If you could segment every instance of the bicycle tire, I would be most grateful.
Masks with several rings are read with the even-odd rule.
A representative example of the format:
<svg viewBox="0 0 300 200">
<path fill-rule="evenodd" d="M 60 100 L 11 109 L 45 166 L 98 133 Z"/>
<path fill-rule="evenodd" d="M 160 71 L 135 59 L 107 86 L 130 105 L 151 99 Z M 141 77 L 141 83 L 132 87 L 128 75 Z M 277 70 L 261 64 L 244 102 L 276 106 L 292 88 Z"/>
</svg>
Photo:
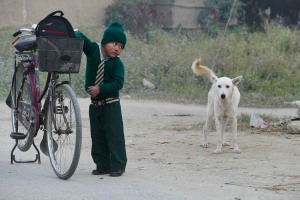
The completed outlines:
<svg viewBox="0 0 300 200">
<path fill-rule="evenodd" d="M 31 121 L 32 120 L 31 118 L 27 118 L 21 122 L 20 119 L 19 115 L 21 115 L 20 109 L 19 106 L 23 103 L 31 106 L 32 104 L 32 96 L 33 96 L 28 77 L 27 79 L 26 77 L 24 84 L 23 89 L 19 98 L 19 100 L 17 100 L 17 93 L 20 89 L 22 84 L 24 74 L 22 68 L 23 70 L 23 66 L 20 62 L 15 70 L 17 70 L 15 75 L 13 78 L 11 90 L 11 110 L 12 128 L 13 132 L 20 132 L 25 134 L 26 138 L 18 141 L 18 146 L 19 150 L 24 152 L 29 150 L 33 142 L 34 138 L 34 134 L 32 134 L 33 128 Z"/>
<path fill-rule="evenodd" d="M 49 102 L 46 118 L 45 129 L 47 136 L 47 140 L 49 156 L 52 167 L 56 175 L 61 179 L 65 180 L 70 178 L 74 173 L 77 167 L 79 161 L 81 148 L 82 136 L 82 126 L 80 110 L 78 102 L 74 92 L 70 86 L 66 84 L 62 84 L 57 86 L 54 91 L 53 100 Z M 68 130 L 68 125 L 70 126 Z"/>
</svg>

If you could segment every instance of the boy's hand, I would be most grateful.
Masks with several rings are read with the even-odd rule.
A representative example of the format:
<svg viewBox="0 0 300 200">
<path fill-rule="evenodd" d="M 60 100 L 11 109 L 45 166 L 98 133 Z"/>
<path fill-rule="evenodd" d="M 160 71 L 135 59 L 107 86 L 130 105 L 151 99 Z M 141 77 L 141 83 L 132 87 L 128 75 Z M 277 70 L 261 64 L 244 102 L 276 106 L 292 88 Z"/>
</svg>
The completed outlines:
<svg viewBox="0 0 300 200">
<path fill-rule="evenodd" d="M 88 87 L 88 92 L 92 97 L 96 97 L 100 92 L 100 87 L 98 86 L 92 86 Z"/>
</svg>

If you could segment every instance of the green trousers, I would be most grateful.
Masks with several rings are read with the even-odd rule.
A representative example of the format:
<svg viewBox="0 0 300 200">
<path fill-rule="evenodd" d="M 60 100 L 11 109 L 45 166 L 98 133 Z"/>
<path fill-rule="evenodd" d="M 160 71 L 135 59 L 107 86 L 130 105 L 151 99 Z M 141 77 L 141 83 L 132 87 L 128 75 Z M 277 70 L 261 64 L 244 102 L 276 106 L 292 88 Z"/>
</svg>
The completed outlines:
<svg viewBox="0 0 300 200">
<path fill-rule="evenodd" d="M 120 101 L 115 102 L 101 106 L 90 105 L 89 110 L 90 123 L 92 143 L 91 154 L 94 162 L 98 170 L 101 170 L 109 168 L 113 170 L 125 170 L 127 162 L 123 124 Z"/>
</svg>

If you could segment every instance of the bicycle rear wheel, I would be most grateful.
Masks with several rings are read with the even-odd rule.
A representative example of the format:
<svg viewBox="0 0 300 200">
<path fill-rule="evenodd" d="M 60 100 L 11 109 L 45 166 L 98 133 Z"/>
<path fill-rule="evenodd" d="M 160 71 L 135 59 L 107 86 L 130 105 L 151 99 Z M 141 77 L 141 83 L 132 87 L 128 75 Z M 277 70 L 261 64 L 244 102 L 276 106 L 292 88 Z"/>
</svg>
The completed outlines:
<svg viewBox="0 0 300 200">
<path fill-rule="evenodd" d="M 75 171 L 77 167 L 79 161 L 81 148 L 82 136 L 82 126 L 80 110 L 78 102 L 76 98 L 75 94 L 70 86 L 66 84 L 62 84 L 57 86 L 53 95 L 53 99 L 49 103 L 46 119 L 45 128 L 47 135 L 48 150 L 51 164 L 54 171 L 58 177 L 65 180 L 71 177 Z"/>
<path fill-rule="evenodd" d="M 31 116 L 32 116 L 31 104 L 32 100 L 32 92 L 29 81 L 27 76 L 24 77 L 23 69 L 23 65 L 21 63 L 17 66 L 15 74 L 13 78 L 11 92 L 11 110 L 12 128 L 13 132 L 19 132 L 25 134 L 26 138 L 18 141 L 18 147 L 21 151 L 25 152 L 25 151 L 29 150 L 33 142 L 34 134 L 32 134 L 33 128 Z M 22 86 L 23 79 L 25 77 L 23 87 Z"/>
</svg>

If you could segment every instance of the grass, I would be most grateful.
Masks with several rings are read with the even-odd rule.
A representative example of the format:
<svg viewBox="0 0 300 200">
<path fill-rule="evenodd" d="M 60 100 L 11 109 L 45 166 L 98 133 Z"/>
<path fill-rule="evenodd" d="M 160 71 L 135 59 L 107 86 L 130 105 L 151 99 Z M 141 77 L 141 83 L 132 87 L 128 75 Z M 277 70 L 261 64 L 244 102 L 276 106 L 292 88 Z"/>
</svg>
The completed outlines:
<svg viewBox="0 0 300 200">
<path fill-rule="evenodd" d="M 148 41 L 142 41 L 129 34 L 126 47 L 121 56 L 126 68 L 126 81 L 121 95 L 129 95 L 133 98 L 146 99 L 153 99 L 166 101 L 205 104 L 207 100 L 207 94 L 210 84 L 206 78 L 195 76 L 191 69 L 192 62 L 197 58 L 202 58 L 203 64 L 214 70 L 217 75 L 233 77 L 243 75 L 243 80 L 238 86 L 242 95 L 240 106 L 259 107 L 283 107 L 285 102 L 300 99 L 300 70 L 300 36 L 299 31 L 276 24 L 271 24 L 268 33 L 250 32 L 245 27 L 229 30 L 223 39 L 223 30 L 219 30 L 218 35 L 212 38 L 197 30 L 192 33 L 185 33 L 176 30 L 172 32 L 154 31 L 150 33 Z M 0 99 L 4 100 L 8 92 L 12 74 L 13 58 L 13 49 L 10 45 L 11 35 L 15 28 L 0 29 L 0 69 L 2 73 L 0 95 Z M 81 71 L 72 77 L 72 84 L 78 96 L 87 97 L 84 89 L 85 57 L 83 56 Z M 82 31 L 93 40 L 99 41 L 103 30 L 86 28 L 82 27 Z M 144 88 L 142 83 L 143 77 L 152 82 L 158 87 L 154 90 L 148 90 Z"/>
<path fill-rule="evenodd" d="M 268 107 L 282 107 L 286 101 L 291 101 L 299 98 L 298 81 L 300 77 L 299 68 L 299 59 L 300 39 L 299 32 L 281 26 L 273 23 L 268 34 L 258 32 L 252 33 L 243 28 L 229 31 L 224 39 L 220 36 L 212 38 L 200 33 L 193 39 L 189 39 L 184 34 L 157 32 L 153 34 L 152 39 L 147 43 L 133 40 L 134 44 L 129 43 L 128 47 L 129 51 L 124 52 L 123 59 L 126 64 L 128 72 L 127 77 L 127 85 L 124 91 L 136 93 L 142 90 L 142 95 L 145 95 L 141 82 L 142 78 L 145 77 L 157 85 L 158 89 L 151 96 L 162 93 L 165 99 L 175 101 L 183 99 L 197 103 L 206 103 L 206 95 L 210 85 L 206 78 L 194 76 L 190 68 L 191 64 L 195 58 L 202 58 L 203 63 L 214 70 L 217 75 L 233 77 L 243 75 L 243 80 L 238 87 L 242 94 L 241 105 L 245 106 Z M 132 52 L 135 48 L 137 52 Z"/>
</svg>

